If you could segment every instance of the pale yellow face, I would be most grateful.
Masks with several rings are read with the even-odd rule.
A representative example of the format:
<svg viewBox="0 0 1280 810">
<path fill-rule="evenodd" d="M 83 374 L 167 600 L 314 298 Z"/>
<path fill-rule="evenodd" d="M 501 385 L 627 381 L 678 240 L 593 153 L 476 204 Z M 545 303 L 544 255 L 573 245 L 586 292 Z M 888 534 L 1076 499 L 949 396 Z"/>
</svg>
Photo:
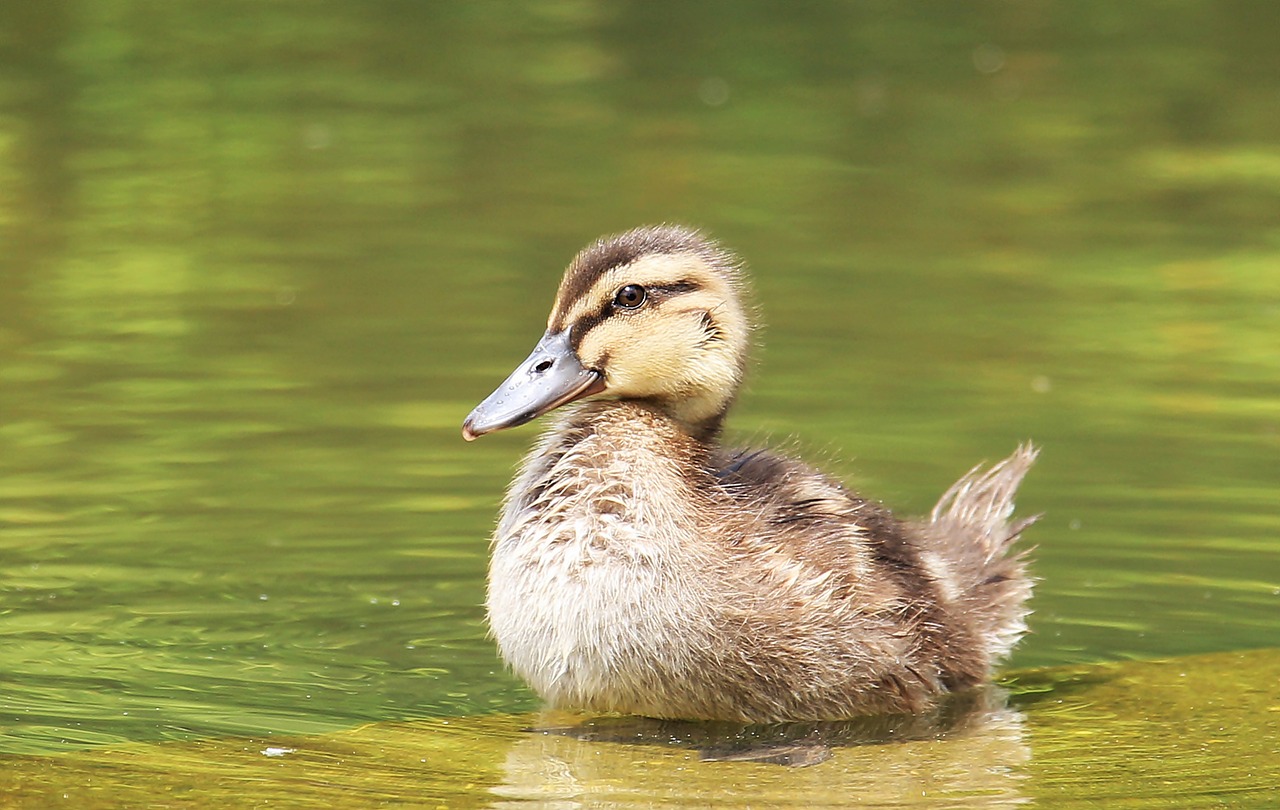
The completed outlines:
<svg viewBox="0 0 1280 810">
<path fill-rule="evenodd" d="M 739 299 L 734 269 L 714 266 L 696 253 L 661 253 L 643 255 L 626 264 L 605 269 L 586 290 L 572 293 L 564 283 L 549 320 L 549 331 L 570 330 L 570 339 L 583 366 L 604 374 L 606 396 L 622 399 L 655 400 L 677 419 L 694 426 L 724 413 L 740 384 L 750 329 Z"/>
</svg>

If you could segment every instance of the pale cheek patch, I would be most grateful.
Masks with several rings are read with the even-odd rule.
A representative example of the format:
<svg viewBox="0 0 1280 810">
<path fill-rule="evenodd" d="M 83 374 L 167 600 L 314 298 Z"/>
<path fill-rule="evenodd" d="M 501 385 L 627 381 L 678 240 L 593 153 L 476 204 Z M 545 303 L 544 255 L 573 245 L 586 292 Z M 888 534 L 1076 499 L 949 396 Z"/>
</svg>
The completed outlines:
<svg viewBox="0 0 1280 810">
<path fill-rule="evenodd" d="M 670 393 L 679 388 L 689 362 L 695 359 L 701 340 L 696 325 L 686 319 L 683 324 L 670 317 L 639 317 L 615 319 L 602 323 L 585 336 L 581 348 L 584 362 L 603 361 L 610 393 L 620 396 L 646 397 Z"/>
<path fill-rule="evenodd" d="M 578 356 L 586 368 L 600 369 L 611 364 L 616 356 L 614 348 L 625 340 L 626 336 L 615 321 L 608 320 L 597 325 L 583 336 L 578 348 Z"/>
</svg>

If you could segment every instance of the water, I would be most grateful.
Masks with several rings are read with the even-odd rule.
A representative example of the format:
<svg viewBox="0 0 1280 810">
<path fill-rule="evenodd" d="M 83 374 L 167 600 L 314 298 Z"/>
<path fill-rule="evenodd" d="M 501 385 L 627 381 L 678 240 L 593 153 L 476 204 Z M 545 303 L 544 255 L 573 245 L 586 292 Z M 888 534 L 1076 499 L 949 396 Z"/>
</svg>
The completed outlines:
<svg viewBox="0 0 1280 810">
<path fill-rule="evenodd" d="M 485 544 L 502 491 L 536 426 L 463 444 L 459 422 L 537 340 L 561 267 L 590 238 L 645 222 L 675 220 L 705 226 L 749 261 L 763 325 L 747 391 L 730 422 L 735 439 L 789 444 L 899 511 L 920 513 L 962 471 L 1031 437 L 1045 448 L 1019 503 L 1046 516 L 1031 534 L 1040 581 L 1030 635 L 1010 663 L 1014 670 L 1115 661 L 1178 658 L 1194 672 L 1242 669 L 1215 718 L 1255 717 L 1276 738 L 1274 659 L 1183 658 L 1277 646 L 1280 443 L 1280 175 L 1277 16 L 1269 4 L 924 5 L 816 3 L 788 10 L 763 4 L 149 4 L 102 1 L 4 5 L 0 19 L 0 750 L 37 773 L 73 774 L 102 760 L 217 757 L 367 734 L 380 743 L 410 728 L 407 749 L 491 751 L 468 768 L 502 761 L 537 701 L 500 667 L 483 626 Z M 1013 769 L 1033 774 L 1014 794 L 1065 804 L 1048 772 L 1070 773 L 1083 754 L 1042 734 L 1067 733 L 1042 702 L 1027 701 Z M 1114 718 L 1176 729 L 1199 709 L 1157 709 L 1138 697 L 1163 693 L 1152 669 L 1095 678 L 1129 684 Z M 491 778 L 440 766 L 454 802 L 485 803 Z M 1157 795 L 1151 774 L 1106 795 Z"/>
</svg>

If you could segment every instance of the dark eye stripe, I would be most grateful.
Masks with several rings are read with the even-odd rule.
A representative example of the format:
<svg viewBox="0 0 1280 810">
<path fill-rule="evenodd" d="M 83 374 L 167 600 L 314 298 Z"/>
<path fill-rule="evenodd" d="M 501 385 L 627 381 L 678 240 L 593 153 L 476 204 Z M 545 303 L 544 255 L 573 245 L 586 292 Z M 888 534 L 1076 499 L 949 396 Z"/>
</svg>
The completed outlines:
<svg viewBox="0 0 1280 810">
<path fill-rule="evenodd" d="M 570 345 L 576 351 L 586 335 L 596 326 L 619 311 L 614 304 L 614 299 L 610 298 L 595 312 L 581 317 L 570 326 Z M 685 279 L 667 284 L 644 285 L 647 296 L 646 306 L 659 306 L 666 300 L 675 296 L 695 291 L 701 288 L 699 284 Z M 623 310 L 624 313 L 631 313 L 635 310 Z"/>
<path fill-rule="evenodd" d="M 676 295 L 691 292 L 699 289 L 699 285 L 693 282 L 683 280 L 671 284 L 663 285 L 651 285 L 646 288 L 651 297 L 656 296 L 667 298 Z"/>
</svg>

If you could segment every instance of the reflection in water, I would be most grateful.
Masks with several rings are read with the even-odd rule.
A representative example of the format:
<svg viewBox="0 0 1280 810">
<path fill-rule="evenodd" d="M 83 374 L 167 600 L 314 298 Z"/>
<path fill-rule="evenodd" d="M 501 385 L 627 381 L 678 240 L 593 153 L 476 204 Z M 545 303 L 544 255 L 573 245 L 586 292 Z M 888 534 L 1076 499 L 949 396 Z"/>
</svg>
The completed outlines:
<svg viewBox="0 0 1280 810">
<path fill-rule="evenodd" d="M 980 797 L 985 807 L 1025 803 L 1019 787 L 1024 776 L 1016 769 L 1030 760 L 1030 748 L 1024 740 L 1024 715 L 1006 706 L 1003 691 L 993 688 L 965 693 L 929 715 L 871 717 L 839 722 L 756 725 L 664 721 L 627 717 L 567 721 L 565 715 L 543 714 L 530 735 L 514 743 L 505 760 L 504 783 L 492 789 L 502 799 L 495 807 L 524 806 L 530 801 L 553 805 L 590 799 L 595 806 L 632 801 L 641 796 L 685 800 L 726 798 L 726 787 L 764 805 L 792 805 L 802 795 L 805 802 L 910 803 L 914 806 L 951 803 L 961 797 Z"/>
<path fill-rule="evenodd" d="M 546 712 L 543 722 L 529 729 L 536 733 L 564 735 L 584 741 L 674 745 L 698 750 L 703 760 L 747 760 L 772 761 L 789 765 L 810 765 L 822 760 L 809 757 L 802 762 L 783 761 L 789 754 L 778 754 L 808 748 L 829 751 L 831 747 L 873 744 L 937 738 L 962 734 L 983 726 L 990 718 L 1006 711 L 1006 695 L 999 687 L 986 686 L 946 696 L 932 711 L 926 713 L 873 715 L 837 721 L 804 721 L 762 724 L 669 720 L 630 716 L 618 717 L 596 717 L 569 724 L 554 724 L 556 712 Z"/>
<path fill-rule="evenodd" d="M 74 808 L 152 806 L 160 796 L 167 806 L 200 808 L 234 806 L 364 808 L 378 804 L 449 807 L 566 807 L 740 806 L 755 810 L 864 804 L 900 807 L 1000 807 L 1032 800 L 1041 808 L 1093 808 L 1123 795 L 1132 807 L 1209 807 L 1272 808 L 1280 769 L 1280 649 L 1169 660 L 1017 672 L 1013 712 L 997 700 L 958 706 L 925 723 L 874 720 L 842 726 L 784 728 L 702 730 L 624 719 L 586 721 L 579 716 L 498 714 L 370 724 L 333 733 L 101 746 L 60 755 L 6 757 L 0 770 L 0 794 L 12 806 L 48 806 L 50 796 Z M 785 747 L 826 760 L 813 767 L 784 767 L 752 754 Z M 825 752 L 813 744 L 814 734 L 826 734 Z M 531 725 L 563 733 L 530 733 Z M 740 753 L 749 761 L 719 761 Z"/>
</svg>

